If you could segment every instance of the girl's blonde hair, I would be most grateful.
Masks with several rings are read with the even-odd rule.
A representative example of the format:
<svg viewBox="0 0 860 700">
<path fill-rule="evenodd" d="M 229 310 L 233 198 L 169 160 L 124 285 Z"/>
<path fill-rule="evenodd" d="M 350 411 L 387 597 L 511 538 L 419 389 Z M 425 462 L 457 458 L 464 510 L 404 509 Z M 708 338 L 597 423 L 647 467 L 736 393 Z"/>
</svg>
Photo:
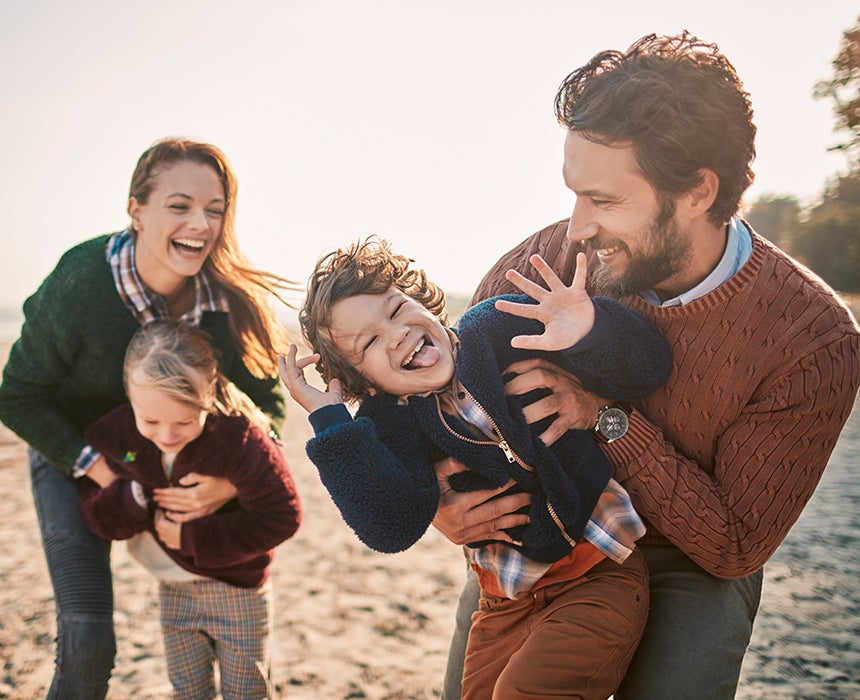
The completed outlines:
<svg viewBox="0 0 860 700">
<path fill-rule="evenodd" d="M 226 296 L 230 308 L 229 321 L 231 334 L 250 372 L 260 378 L 277 374 L 277 350 L 285 348 L 287 343 L 286 333 L 279 324 L 270 305 L 270 295 L 289 307 L 294 308 L 283 296 L 286 292 L 299 292 L 296 283 L 276 275 L 254 268 L 239 248 L 235 231 L 235 215 L 238 183 L 233 170 L 224 153 L 213 145 L 177 138 L 165 138 L 155 143 L 140 156 L 130 182 L 129 198 L 133 197 L 141 204 L 146 204 L 157 183 L 160 172 L 180 162 L 192 162 L 212 167 L 223 185 L 226 200 L 222 231 L 205 265 Z"/>
<path fill-rule="evenodd" d="M 156 388 L 182 404 L 211 414 L 241 415 L 265 432 L 269 433 L 269 420 L 251 400 L 219 371 L 215 353 L 205 332 L 175 320 L 164 319 L 151 322 L 139 328 L 133 336 L 127 348 L 124 361 L 124 383 L 127 394 L 129 383 Z"/>
<path fill-rule="evenodd" d="M 383 294 L 393 286 L 423 306 L 438 318 L 446 326 L 448 318 L 443 290 L 428 279 L 423 269 L 412 268 L 413 260 L 393 252 L 388 242 L 372 235 L 363 240 L 324 256 L 318 262 L 308 284 L 307 296 L 298 316 L 305 341 L 320 358 L 316 366 L 327 384 L 334 378 L 341 380 L 344 398 L 348 400 L 365 398 L 373 387 L 338 351 L 330 336 L 331 310 L 334 304 L 343 299 L 363 294 Z"/>
</svg>

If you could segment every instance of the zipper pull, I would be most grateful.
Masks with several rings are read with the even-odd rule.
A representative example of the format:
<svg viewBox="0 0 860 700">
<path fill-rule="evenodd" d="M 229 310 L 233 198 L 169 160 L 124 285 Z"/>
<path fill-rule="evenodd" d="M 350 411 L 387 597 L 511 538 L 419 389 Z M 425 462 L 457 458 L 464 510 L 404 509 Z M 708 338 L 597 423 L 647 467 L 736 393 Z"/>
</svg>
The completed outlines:
<svg viewBox="0 0 860 700">
<path fill-rule="evenodd" d="M 510 464 L 516 461 L 513 453 L 506 440 L 503 439 L 499 441 L 498 446 L 505 454 Z"/>
</svg>

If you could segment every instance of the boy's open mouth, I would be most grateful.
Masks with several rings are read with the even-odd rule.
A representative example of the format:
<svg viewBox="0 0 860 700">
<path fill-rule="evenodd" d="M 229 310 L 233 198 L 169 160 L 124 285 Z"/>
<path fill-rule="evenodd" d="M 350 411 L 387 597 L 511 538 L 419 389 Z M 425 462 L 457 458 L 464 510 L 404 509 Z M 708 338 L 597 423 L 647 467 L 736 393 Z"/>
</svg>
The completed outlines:
<svg viewBox="0 0 860 700">
<path fill-rule="evenodd" d="M 438 348 L 434 346 L 432 341 L 426 334 L 419 342 L 412 354 L 403 362 L 402 367 L 408 370 L 413 370 L 431 366 L 435 364 L 439 361 L 441 354 Z"/>
</svg>

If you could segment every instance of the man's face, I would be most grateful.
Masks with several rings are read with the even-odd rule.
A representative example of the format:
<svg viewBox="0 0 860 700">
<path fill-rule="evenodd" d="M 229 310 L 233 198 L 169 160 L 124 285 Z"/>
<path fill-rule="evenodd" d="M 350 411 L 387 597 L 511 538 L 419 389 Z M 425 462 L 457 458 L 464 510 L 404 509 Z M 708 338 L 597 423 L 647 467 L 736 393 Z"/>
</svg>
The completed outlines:
<svg viewBox="0 0 860 700">
<path fill-rule="evenodd" d="M 575 132 L 568 131 L 565 143 L 563 172 L 566 185 L 577 197 L 568 228 L 568 238 L 572 241 L 582 241 L 596 252 L 598 266 L 592 269 L 592 288 L 595 293 L 618 297 L 654 289 L 663 297 L 660 290 L 673 288 L 675 279 L 683 273 L 690 260 L 691 241 L 680 228 L 675 215 L 675 201 L 670 199 L 662 201 L 640 171 L 631 146 L 606 146 L 587 140 Z"/>
</svg>

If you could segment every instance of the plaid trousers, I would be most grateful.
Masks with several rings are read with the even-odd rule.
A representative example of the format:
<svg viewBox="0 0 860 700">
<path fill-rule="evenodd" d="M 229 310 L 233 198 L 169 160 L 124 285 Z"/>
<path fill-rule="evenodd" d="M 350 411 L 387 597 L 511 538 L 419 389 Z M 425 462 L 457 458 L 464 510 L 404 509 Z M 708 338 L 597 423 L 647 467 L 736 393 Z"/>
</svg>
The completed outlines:
<svg viewBox="0 0 860 700">
<path fill-rule="evenodd" d="M 240 588 L 212 579 L 179 582 L 161 581 L 159 587 L 161 619 L 169 678 L 174 688 L 174 700 L 210 700 L 216 696 L 214 665 L 216 661 L 220 671 L 220 691 L 224 700 L 245 700 L 271 698 L 269 641 L 272 627 L 272 594 L 270 581 L 255 589 Z"/>
</svg>

